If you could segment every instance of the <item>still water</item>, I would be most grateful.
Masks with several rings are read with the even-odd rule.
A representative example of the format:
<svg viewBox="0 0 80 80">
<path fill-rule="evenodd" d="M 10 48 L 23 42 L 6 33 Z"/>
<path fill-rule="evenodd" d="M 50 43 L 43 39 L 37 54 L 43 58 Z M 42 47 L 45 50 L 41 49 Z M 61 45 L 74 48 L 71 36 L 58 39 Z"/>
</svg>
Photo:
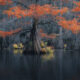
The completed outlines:
<svg viewBox="0 0 80 80">
<path fill-rule="evenodd" d="M 29 54 L 30 53 L 26 54 L 22 51 L 24 50 L 8 50 L 4 49 L 6 50 L 0 51 L 0 80 L 80 80 L 80 55 L 79 51 L 72 51 L 58 50 L 54 50 L 56 51 L 52 54 L 45 54 L 43 55 Z"/>
</svg>

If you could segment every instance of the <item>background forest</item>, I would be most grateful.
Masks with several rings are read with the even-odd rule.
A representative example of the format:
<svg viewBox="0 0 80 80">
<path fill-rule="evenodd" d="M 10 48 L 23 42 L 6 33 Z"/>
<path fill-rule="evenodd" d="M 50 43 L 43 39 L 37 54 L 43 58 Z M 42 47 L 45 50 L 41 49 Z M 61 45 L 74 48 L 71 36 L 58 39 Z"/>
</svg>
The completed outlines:
<svg viewBox="0 0 80 80">
<path fill-rule="evenodd" d="M 38 40 L 43 41 L 47 43 L 47 46 L 52 46 L 56 49 L 64 49 L 62 48 L 71 49 L 80 49 L 80 1 L 78 0 L 0 0 L 0 38 L 1 46 L 6 47 L 10 46 L 14 43 L 22 43 L 27 47 L 29 47 L 29 44 L 27 44 L 30 40 L 30 36 L 34 36 L 35 35 L 37 36 Z M 33 28 L 35 22 L 35 24 L 37 32 L 32 35 L 31 35 L 31 31 Z"/>
</svg>

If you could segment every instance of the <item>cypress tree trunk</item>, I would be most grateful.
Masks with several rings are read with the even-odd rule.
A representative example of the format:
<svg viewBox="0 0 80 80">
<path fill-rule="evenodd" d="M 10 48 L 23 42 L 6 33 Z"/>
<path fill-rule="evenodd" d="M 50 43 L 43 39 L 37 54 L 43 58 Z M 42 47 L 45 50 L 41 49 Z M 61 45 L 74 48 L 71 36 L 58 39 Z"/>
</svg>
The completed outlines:
<svg viewBox="0 0 80 80">
<path fill-rule="evenodd" d="M 36 44 L 37 46 L 36 40 L 36 36 L 37 24 L 37 19 L 34 18 L 33 27 L 31 31 L 31 35 L 32 45 L 32 51 L 35 52 L 36 52 Z"/>
<path fill-rule="evenodd" d="M 37 28 L 37 24 L 38 20 L 35 18 L 34 17 L 33 27 L 31 31 L 31 35 L 32 45 L 32 51 L 35 53 L 40 53 L 41 49 L 40 42 L 41 44 L 41 40 L 39 36 Z"/>
</svg>

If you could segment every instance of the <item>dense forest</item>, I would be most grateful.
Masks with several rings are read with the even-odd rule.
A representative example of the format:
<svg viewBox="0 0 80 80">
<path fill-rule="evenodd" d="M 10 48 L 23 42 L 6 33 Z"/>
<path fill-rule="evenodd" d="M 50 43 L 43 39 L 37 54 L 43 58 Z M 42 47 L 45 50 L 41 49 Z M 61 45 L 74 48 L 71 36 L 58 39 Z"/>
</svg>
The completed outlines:
<svg viewBox="0 0 80 80">
<path fill-rule="evenodd" d="M 9 47 L 11 48 L 13 44 L 17 44 L 22 43 L 23 46 L 24 44 L 25 50 L 32 50 L 32 51 L 36 50 L 36 52 L 44 51 L 42 52 L 44 52 L 46 48 L 55 49 L 74 49 L 79 50 L 80 48 L 80 1 L 78 0 L 0 0 L 0 45 L 1 49 Z"/>
</svg>

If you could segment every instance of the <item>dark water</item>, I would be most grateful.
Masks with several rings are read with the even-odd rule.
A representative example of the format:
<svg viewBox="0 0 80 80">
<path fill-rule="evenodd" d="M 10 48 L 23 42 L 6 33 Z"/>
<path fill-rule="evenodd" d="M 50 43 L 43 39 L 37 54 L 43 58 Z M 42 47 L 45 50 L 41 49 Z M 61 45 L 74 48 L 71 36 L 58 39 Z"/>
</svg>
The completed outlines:
<svg viewBox="0 0 80 80">
<path fill-rule="evenodd" d="M 28 53 L 29 54 L 25 54 L 21 51 L 23 50 L 8 50 L 4 49 L 6 50 L 0 51 L 0 80 L 80 80 L 80 55 L 79 51 L 70 51 L 58 50 L 54 50 L 56 51 L 52 54 L 44 55 L 32 55 Z"/>
</svg>

